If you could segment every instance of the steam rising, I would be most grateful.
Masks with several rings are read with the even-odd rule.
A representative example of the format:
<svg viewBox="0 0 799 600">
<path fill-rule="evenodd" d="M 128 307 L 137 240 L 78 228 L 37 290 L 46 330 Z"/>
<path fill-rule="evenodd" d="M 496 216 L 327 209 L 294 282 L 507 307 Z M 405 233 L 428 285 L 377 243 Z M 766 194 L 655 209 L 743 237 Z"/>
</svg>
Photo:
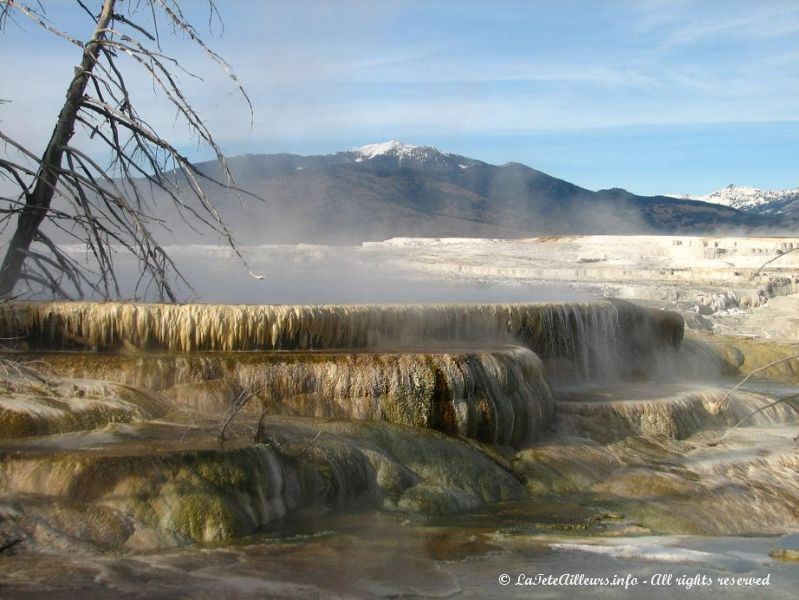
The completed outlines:
<svg viewBox="0 0 799 600">
<path fill-rule="evenodd" d="M 552 373 L 595 379 L 614 377 L 620 372 L 648 368 L 654 350 L 678 347 L 683 335 L 683 320 L 674 313 L 648 310 L 622 301 L 601 301 L 590 303 L 387 305 L 340 305 L 288 306 L 104 303 L 36 303 L 8 304 L 0 307 L 0 329 L 5 336 L 22 338 L 33 347 L 98 349 L 165 350 L 174 352 L 383 348 L 436 344 L 449 345 L 467 342 L 516 341 L 537 353 L 550 366 Z"/>
</svg>

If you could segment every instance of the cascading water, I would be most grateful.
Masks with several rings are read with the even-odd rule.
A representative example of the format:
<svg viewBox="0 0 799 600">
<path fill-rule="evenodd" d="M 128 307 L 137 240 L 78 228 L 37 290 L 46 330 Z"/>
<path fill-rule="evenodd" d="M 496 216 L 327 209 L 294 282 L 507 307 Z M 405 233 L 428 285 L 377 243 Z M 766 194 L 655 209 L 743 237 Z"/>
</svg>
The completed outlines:
<svg viewBox="0 0 799 600">
<path fill-rule="evenodd" d="M 590 303 L 522 304 L 286 306 L 180 305 L 119 303 L 32 303 L 0 305 L 0 333 L 10 338 L 22 340 L 30 348 L 191 352 L 202 351 L 228 351 L 378 349 L 477 343 L 516 342 L 535 352 L 548 364 L 556 362 L 563 375 L 584 378 L 612 378 L 615 374 L 649 368 L 653 353 L 664 347 L 678 348 L 683 334 L 682 318 L 672 313 L 641 308 L 623 301 L 599 301 Z"/>
<path fill-rule="evenodd" d="M 156 354 L 125 354 L 55 353 L 34 355 L 62 377 L 100 379 L 158 393 L 171 410 L 188 410 L 214 418 L 222 418 L 237 393 L 248 392 L 256 397 L 248 409 L 258 414 L 263 407 L 274 414 L 380 420 L 423 427 L 503 445 L 519 446 L 540 436 L 551 425 L 554 405 L 541 360 L 532 352 L 519 346 L 486 351 L 437 353 L 407 352 L 304 352 Z"/>
<path fill-rule="evenodd" d="M 799 525 L 792 507 L 799 503 L 798 468 L 790 432 L 799 419 L 787 402 L 770 406 L 774 396 L 751 390 L 734 394 L 728 403 L 724 377 L 739 371 L 753 353 L 708 339 L 684 338 L 680 315 L 615 300 L 587 303 L 348 306 L 235 306 L 110 303 L 12 303 L 0 305 L 0 336 L 15 340 L 18 348 L 4 356 L 48 363 L 45 380 L 6 376 L 0 406 L 0 539 L 24 539 L 27 553 L 138 552 L 252 536 L 314 509 L 369 507 L 402 514 L 445 515 L 509 503 L 522 513 L 487 546 L 506 549 L 561 527 L 597 534 L 690 533 L 706 535 L 779 532 Z M 716 452 L 707 446 L 753 411 L 755 415 Z M 249 399 L 223 433 L 220 426 L 240 398 Z M 562 516 L 570 511 L 581 515 L 576 522 Z M 403 521 L 413 532 L 420 525 Z"/>
</svg>

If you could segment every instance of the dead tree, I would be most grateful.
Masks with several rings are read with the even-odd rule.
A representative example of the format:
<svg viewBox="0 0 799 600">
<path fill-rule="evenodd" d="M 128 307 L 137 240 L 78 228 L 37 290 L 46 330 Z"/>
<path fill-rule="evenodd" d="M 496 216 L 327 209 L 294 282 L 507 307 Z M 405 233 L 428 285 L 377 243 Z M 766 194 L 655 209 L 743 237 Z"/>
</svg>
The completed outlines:
<svg viewBox="0 0 799 600">
<path fill-rule="evenodd" d="M 793 361 L 799 360 L 799 354 L 795 354 L 774 361 L 752 370 L 727 392 L 722 400 L 715 405 L 716 410 L 726 410 L 733 398 L 733 394 L 755 375 L 777 365 Z M 743 424 L 756 415 L 772 407 L 777 405 L 794 401 L 799 399 L 799 394 L 794 394 L 770 403 L 750 412 L 736 423 L 727 429 L 725 433 L 717 439 L 707 444 L 710 446 L 717 446 Z"/>
<path fill-rule="evenodd" d="M 0 176 L 16 190 L 0 197 L 0 232 L 15 224 L 0 271 L 0 297 L 9 297 L 20 282 L 52 291 L 58 297 L 97 295 L 108 298 L 121 296 L 114 256 L 122 251 L 138 258 L 140 276 L 135 289 L 135 296 L 152 295 L 175 301 L 177 282 L 188 284 L 155 236 L 153 227 L 164 224 L 158 216 L 157 197 L 173 204 L 188 225 L 204 227 L 222 235 L 243 261 L 234 239 L 205 190 L 209 184 L 237 190 L 222 151 L 179 85 L 178 75 L 190 75 L 175 58 L 163 53 L 160 32 L 166 25 L 175 35 L 185 37 L 226 73 L 252 113 L 250 101 L 230 66 L 206 44 L 182 11 L 178 0 L 103 0 L 92 7 L 88 0 L 75 0 L 75 10 L 82 10 L 94 31 L 86 41 L 75 39 L 49 20 L 43 1 L 0 0 L 0 29 L 14 19 L 28 19 L 79 49 L 81 54 L 49 142 L 40 154 L 0 131 Z M 160 96 L 220 162 L 220 177 L 201 171 L 139 114 L 134 91 L 128 87 L 126 76 L 131 68 L 145 69 Z M 86 245 L 90 265 L 81 264 L 53 239 L 53 232 Z M 109 152 L 109 162 L 97 161 L 102 149 Z M 212 0 L 208 1 L 211 18 L 219 17 Z"/>
</svg>

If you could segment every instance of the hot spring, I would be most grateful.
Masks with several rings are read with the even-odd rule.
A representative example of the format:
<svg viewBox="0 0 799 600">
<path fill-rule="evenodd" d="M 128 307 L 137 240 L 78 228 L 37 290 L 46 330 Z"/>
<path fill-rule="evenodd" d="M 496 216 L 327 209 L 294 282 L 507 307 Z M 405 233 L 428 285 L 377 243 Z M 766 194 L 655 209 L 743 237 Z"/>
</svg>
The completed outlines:
<svg viewBox="0 0 799 600">
<path fill-rule="evenodd" d="M 784 360 L 796 347 L 687 331 L 681 313 L 618 299 L 586 299 L 565 302 L 292 305 L 11 302 L 0 305 L 0 334 L 9 346 L 3 354 L 0 403 L 0 596 L 31 597 L 48 593 L 92 598 L 136 596 L 145 581 L 147 597 L 363 597 L 384 596 L 527 597 L 545 587 L 552 597 L 652 597 L 688 593 L 711 597 L 790 597 L 799 581 L 793 533 L 799 530 L 799 456 L 796 443 L 798 370 Z M 731 394 L 743 374 L 767 366 Z"/>
</svg>

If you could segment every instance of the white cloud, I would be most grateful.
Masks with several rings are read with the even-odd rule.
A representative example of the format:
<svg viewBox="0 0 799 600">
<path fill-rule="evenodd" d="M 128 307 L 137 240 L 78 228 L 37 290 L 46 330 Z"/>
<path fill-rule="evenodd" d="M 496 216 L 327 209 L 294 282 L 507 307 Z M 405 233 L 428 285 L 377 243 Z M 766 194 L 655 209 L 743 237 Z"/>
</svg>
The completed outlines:
<svg viewBox="0 0 799 600">
<path fill-rule="evenodd" d="M 401 7 L 421 5 L 398 4 L 369 13 L 369 3 L 357 4 L 349 21 L 327 3 L 306 4 L 300 11 L 279 3 L 234 12 L 225 36 L 215 44 L 236 69 L 255 103 L 255 122 L 251 129 L 245 104 L 231 94 L 232 84 L 187 45 L 174 41 L 175 50 L 188 69 L 203 73 L 203 83 L 183 77 L 189 97 L 229 152 L 267 137 L 371 137 L 376 131 L 392 137 L 435 131 L 440 133 L 529 131 L 701 123 L 794 121 L 799 119 L 799 54 L 781 38 L 799 30 L 799 11 L 791 4 L 637 2 L 603 7 L 619 12 L 606 30 L 563 29 L 571 34 L 568 42 L 556 37 L 529 36 L 519 48 L 499 38 L 475 47 L 485 34 L 480 29 L 413 36 L 391 22 Z M 15 101 L 0 108 L 2 129 L 36 148 L 46 142 L 76 59 L 74 54 L 52 52 L 52 46 L 27 45 L 14 61 L 0 61 L 0 80 L 14 83 L 6 94 Z M 144 116 L 186 149 L 193 145 L 189 132 L 174 123 L 174 111 L 156 98 L 145 74 L 130 76 Z M 510 29 L 517 6 L 488 12 L 493 20 Z M 700 41 L 728 54 L 684 52 Z M 242 27 L 251 35 L 260 19 L 263 23 L 259 37 L 234 35 L 233 28 Z M 759 41 L 741 50 L 730 39 Z M 476 20 L 479 6 L 469 4 L 464 13 Z M 525 17 L 532 24 L 538 16 L 531 10 Z"/>
</svg>

